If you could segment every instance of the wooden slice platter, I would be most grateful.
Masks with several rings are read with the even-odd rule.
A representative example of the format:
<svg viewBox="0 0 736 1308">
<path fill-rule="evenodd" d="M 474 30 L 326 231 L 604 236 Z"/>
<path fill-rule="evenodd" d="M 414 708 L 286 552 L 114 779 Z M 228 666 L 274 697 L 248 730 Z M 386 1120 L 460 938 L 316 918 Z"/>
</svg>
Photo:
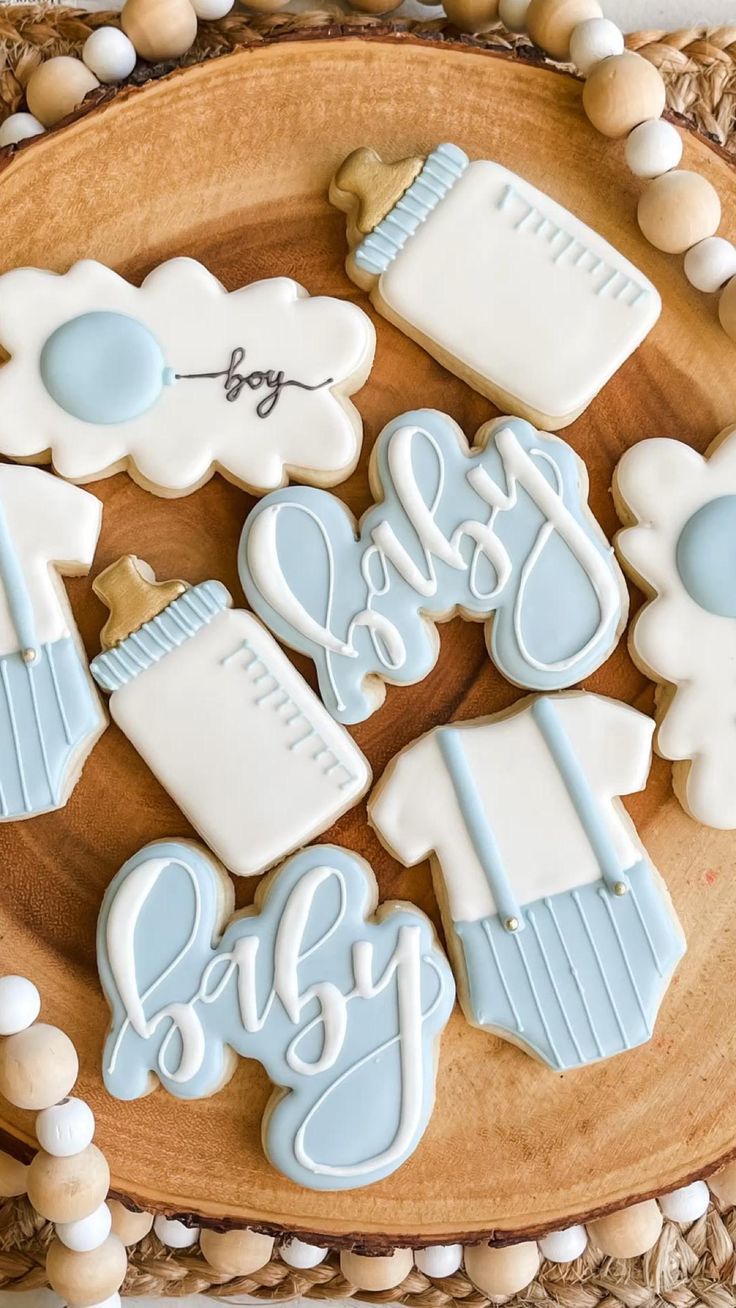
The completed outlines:
<svg viewBox="0 0 736 1308">
<path fill-rule="evenodd" d="M 100 1143 L 111 1161 L 114 1191 L 145 1206 L 206 1219 L 304 1231 L 340 1242 L 417 1244 L 458 1237 L 504 1239 L 556 1227 L 667 1189 L 709 1172 L 736 1150 L 736 1025 L 728 1016 L 736 964 L 736 836 L 704 829 L 686 817 L 672 796 L 669 765 L 656 761 L 647 790 L 627 805 L 654 860 L 667 879 L 690 944 L 648 1046 L 599 1066 L 559 1076 L 455 1015 L 442 1043 L 435 1117 L 414 1157 L 387 1182 L 339 1196 L 302 1191 L 271 1170 L 261 1151 L 259 1123 L 270 1089 L 260 1065 L 242 1062 L 229 1086 L 210 1100 L 185 1105 L 160 1091 L 131 1105 L 115 1102 L 101 1089 L 100 1055 L 108 1017 L 95 969 L 95 924 L 104 889 L 119 866 L 147 840 L 191 834 L 186 823 L 116 727 L 99 742 L 65 811 L 0 828 L 0 966 L 32 977 L 42 990 L 46 1017 L 67 1029 L 81 1053 L 80 1093 L 95 1107 Z M 473 156 L 497 159 L 546 190 L 611 241 L 656 281 L 665 310 L 650 338 L 565 436 L 588 463 L 593 510 L 610 536 L 617 525 L 609 488 L 620 452 L 640 437 L 668 434 L 702 449 L 736 416 L 736 349 L 717 327 L 714 303 L 688 287 L 679 262 L 654 252 L 638 235 L 634 215 L 639 185 L 624 168 L 622 147 L 597 136 L 580 111 L 581 84 L 556 72 L 471 48 L 380 36 L 278 41 L 188 69 L 106 103 L 0 163 L 0 266 L 34 265 L 63 271 L 79 257 L 96 257 L 137 281 L 162 259 L 184 253 L 204 261 L 228 288 L 275 273 L 294 276 L 313 291 L 368 301 L 344 275 L 344 219 L 326 199 L 329 177 L 347 152 L 366 142 L 391 159 L 452 139 Z M 185 500 L 159 500 L 119 476 L 93 486 L 106 508 L 96 571 L 130 550 L 149 560 L 161 577 L 221 578 L 240 602 L 235 546 L 251 500 L 219 477 Z M 385 708 L 354 732 L 378 776 L 396 750 L 436 723 L 494 712 L 520 697 L 489 663 L 480 626 L 457 621 L 441 629 L 442 653 L 434 673 L 417 688 L 389 690 Z M 493 409 L 380 318 L 374 374 L 357 400 L 365 421 L 365 456 L 383 424 L 402 410 L 425 405 L 446 409 L 471 435 Z M 384 896 L 411 899 L 438 919 L 427 866 L 405 871 L 378 845 L 360 806 L 327 835 L 371 860 Z M 724 202 L 723 234 L 736 238 L 736 175 L 723 155 L 689 134 L 684 161 L 712 180 Z M 651 712 L 654 692 L 627 657 L 625 642 L 588 685 Z M 88 653 L 96 653 L 104 612 L 87 578 L 68 585 Z M 32 1143 L 31 1119 L 2 1105 L 2 1145 L 20 1154 Z M 356 515 L 370 502 L 365 459 L 340 492 Z M 254 886 L 238 884 L 239 903 L 247 903 Z"/>
</svg>

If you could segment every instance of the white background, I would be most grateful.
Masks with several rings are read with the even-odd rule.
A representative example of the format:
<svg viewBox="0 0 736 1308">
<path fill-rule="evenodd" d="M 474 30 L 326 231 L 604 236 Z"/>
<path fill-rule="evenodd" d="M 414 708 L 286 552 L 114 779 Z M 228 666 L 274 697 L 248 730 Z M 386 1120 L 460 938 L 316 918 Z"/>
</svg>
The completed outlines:
<svg viewBox="0 0 736 1308">
<path fill-rule="evenodd" d="M 736 0 L 604 0 L 605 13 L 625 29 L 660 28 L 670 31 L 704 22 L 713 25 L 736 24 Z M 0 1308 L 59 1308 L 60 1301 L 52 1293 L 33 1291 L 20 1294 L 0 1293 Z M 159 1300 L 157 1308 L 163 1303 L 173 1308 L 177 1305 L 187 1308 L 212 1308 L 213 1302 L 196 1296 L 180 1300 L 171 1299 Z M 150 1308 L 149 1301 L 129 1299 L 125 1301 L 125 1308 Z M 109 0 L 94 0 L 84 7 L 102 9 L 114 7 Z M 312 0 L 307 7 L 312 8 L 318 7 L 318 0 Z M 431 11 L 422 5 L 421 14 L 427 16 Z M 249 1301 L 241 1299 L 231 1302 L 243 1304 Z"/>
</svg>

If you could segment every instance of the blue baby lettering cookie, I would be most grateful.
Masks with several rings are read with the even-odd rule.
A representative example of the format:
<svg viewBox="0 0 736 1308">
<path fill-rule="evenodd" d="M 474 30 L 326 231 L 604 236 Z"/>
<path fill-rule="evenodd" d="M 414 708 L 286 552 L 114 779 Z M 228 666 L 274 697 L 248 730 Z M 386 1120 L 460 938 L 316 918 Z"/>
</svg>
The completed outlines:
<svg viewBox="0 0 736 1308">
<path fill-rule="evenodd" d="M 357 524 L 338 498 L 318 489 L 296 488 L 270 494 L 248 515 L 242 535 L 239 558 L 240 577 L 250 604 L 281 640 L 315 660 L 321 693 L 330 713 L 346 724 L 367 718 L 383 701 L 386 682 L 405 685 L 422 680 L 433 667 L 440 649 L 435 623 L 457 614 L 485 622 L 489 654 L 500 671 L 517 686 L 548 691 L 568 687 L 592 673 L 612 653 L 626 620 L 627 602 L 624 581 L 609 545 L 588 508 L 586 470 L 570 446 L 518 419 L 500 418 L 481 429 L 472 448 L 453 420 L 435 410 L 419 410 L 398 416 L 381 432 L 372 455 L 371 480 L 377 502 Z"/>
<path fill-rule="evenodd" d="M 315 846 L 296 855 L 262 882 L 255 909 L 232 916 L 232 883 L 203 848 L 187 842 L 161 841 L 146 846 L 125 864 L 107 890 L 99 920 L 97 946 L 100 977 L 112 1011 L 112 1027 L 103 1052 L 103 1079 L 108 1092 L 122 1100 L 139 1099 L 158 1082 L 177 1098 L 192 1099 L 215 1094 L 233 1073 L 237 1056 L 260 1060 L 277 1089 L 263 1119 L 263 1147 L 272 1164 L 297 1184 L 311 1189 L 340 1190 L 368 1185 L 393 1173 L 417 1148 L 432 1112 L 438 1039 L 454 1004 L 454 980 L 427 918 L 409 905 L 386 903 L 376 917 L 377 887 L 369 865 L 350 852 L 333 846 Z"/>
</svg>

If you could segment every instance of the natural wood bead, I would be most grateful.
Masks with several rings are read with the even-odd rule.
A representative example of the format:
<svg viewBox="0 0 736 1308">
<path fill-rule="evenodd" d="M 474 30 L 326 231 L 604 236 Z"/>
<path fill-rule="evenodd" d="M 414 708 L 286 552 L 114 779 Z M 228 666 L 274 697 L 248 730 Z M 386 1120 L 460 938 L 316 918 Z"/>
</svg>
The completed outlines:
<svg viewBox="0 0 736 1308">
<path fill-rule="evenodd" d="M 507 30 L 514 33 L 524 33 L 526 29 L 526 18 L 529 7 L 530 0 L 499 0 L 499 17 Z"/>
<path fill-rule="evenodd" d="M 71 113 L 79 106 L 87 94 L 99 86 L 99 81 L 80 59 L 69 56 L 58 56 L 44 61 L 32 74 L 25 89 L 29 111 L 46 127 L 51 127 Z"/>
<path fill-rule="evenodd" d="M 246 8 L 255 12 L 270 13 L 279 11 L 285 7 L 289 0 L 247 0 Z"/>
<path fill-rule="evenodd" d="M 72 1041 L 59 1029 L 41 1022 L 0 1042 L 0 1095 L 17 1108 L 40 1111 L 52 1106 L 67 1096 L 74 1085 L 78 1072 L 78 1058 Z"/>
<path fill-rule="evenodd" d="M 627 136 L 633 129 L 645 120 L 660 117 L 665 107 L 665 87 L 661 76 L 655 67 L 640 55 L 630 51 L 603 60 L 594 67 L 583 89 L 583 106 L 592 125 L 605 136 L 615 138 Z"/>
<path fill-rule="evenodd" d="M 363 1256 L 349 1250 L 342 1251 L 340 1257 L 341 1271 L 346 1280 L 358 1289 L 373 1292 L 379 1292 L 393 1289 L 401 1283 L 411 1271 L 413 1266 L 413 1252 L 409 1249 L 395 1249 L 391 1255 L 374 1257 Z"/>
<path fill-rule="evenodd" d="M 465 1269 L 468 1276 L 477 1288 L 490 1297 L 506 1297 L 521 1292 L 535 1277 L 540 1265 L 540 1254 L 536 1242 L 526 1242 L 502 1248 L 493 1248 L 487 1245 L 468 1246 L 465 1250 Z"/>
<path fill-rule="evenodd" d="M 607 1256 L 621 1258 L 637 1257 L 649 1251 L 657 1241 L 663 1225 L 662 1214 L 655 1200 L 649 1200 L 588 1223 L 588 1230 L 591 1242 Z"/>
<path fill-rule="evenodd" d="M 200 1235 L 200 1245 L 203 1256 L 211 1267 L 219 1274 L 233 1276 L 247 1276 L 257 1271 L 270 1261 L 274 1245 L 274 1238 L 247 1229 L 243 1230 L 237 1229 L 222 1233 L 202 1228 Z"/>
<path fill-rule="evenodd" d="M 89 1308 L 100 1303 L 119 1290 L 125 1278 L 127 1267 L 127 1254 L 124 1246 L 116 1236 L 110 1235 L 105 1242 L 96 1249 L 85 1253 L 74 1252 L 65 1247 L 57 1238 L 50 1245 L 47 1254 L 46 1269 L 51 1288 L 66 1302 L 77 1308 Z"/>
<path fill-rule="evenodd" d="M 499 0 L 444 0 L 445 13 L 452 24 L 461 31 L 469 34 L 473 34 L 484 31 L 498 19 Z"/>
<path fill-rule="evenodd" d="M 128 0 L 121 13 L 121 26 L 141 57 L 151 63 L 179 57 L 188 51 L 194 42 L 197 32 L 197 16 L 188 0 Z"/>
<path fill-rule="evenodd" d="M 527 30 L 532 41 L 539 46 L 554 59 L 565 60 L 569 58 L 571 35 L 576 26 L 590 19 L 603 17 L 602 10 L 598 0 L 531 0 L 526 17 Z"/>
<path fill-rule="evenodd" d="M 683 170 L 676 170 L 665 174 L 649 182 L 640 198 L 637 213 L 640 229 L 647 240 L 656 248 L 667 253 L 683 253 L 697 243 L 714 234 L 720 222 L 721 206 L 718 194 L 710 182 L 699 174 Z"/>
<path fill-rule="evenodd" d="M 153 1214 L 142 1212 L 132 1212 L 116 1200 L 110 1200 L 109 1204 L 112 1220 L 112 1232 L 128 1247 L 134 1246 L 144 1239 L 150 1232 L 153 1226 Z"/>
<path fill-rule="evenodd" d="M 736 1160 L 727 1165 L 712 1176 L 708 1178 L 708 1186 L 714 1196 L 729 1206 L 736 1204 Z M 729 283 L 733 288 L 734 305 L 733 310 L 733 324 L 736 329 L 736 283 Z M 731 338 L 736 340 L 736 334 Z"/>
<path fill-rule="evenodd" d="M 69 1157 L 55 1157 L 40 1150 L 30 1165 L 28 1177 L 28 1196 L 35 1210 L 49 1221 L 64 1223 L 80 1220 L 93 1212 L 107 1197 L 110 1177 L 109 1168 L 104 1156 L 95 1145 L 89 1145 L 83 1152 Z"/>
<path fill-rule="evenodd" d="M 25 1195 L 27 1191 L 28 1166 L 21 1163 L 4 1152 L 0 1152 L 0 1199 L 11 1198 Z"/>
</svg>

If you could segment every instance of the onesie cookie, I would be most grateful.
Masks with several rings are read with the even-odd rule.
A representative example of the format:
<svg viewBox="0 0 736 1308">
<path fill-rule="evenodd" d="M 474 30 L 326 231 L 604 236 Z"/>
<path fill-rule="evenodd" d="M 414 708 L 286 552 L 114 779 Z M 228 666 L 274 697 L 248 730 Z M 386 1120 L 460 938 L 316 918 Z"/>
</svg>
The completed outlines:
<svg viewBox="0 0 736 1308">
<path fill-rule="evenodd" d="M 417 1148 L 432 1113 L 439 1037 L 454 1004 L 454 980 L 428 919 L 410 904 L 385 903 L 376 914 L 377 886 L 369 865 L 351 852 L 330 845 L 303 850 L 259 885 L 255 908 L 233 915 L 232 883 L 201 847 L 174 840 L 147 845 L 123 866 L 105 895 L 98 927 L 98 963 L 102 984 L 112 1011 L 112 1027 L 103 1052 L 103 1080 L 110 1094 L 125 1101 L 139 1098 L 160 1084 L 179 1099 L 196 1099 L 214 1094 L 232 1077 L 238 1057 L 258 1059 L 276 1087 L 263 1119 L 263 1146 L 271 1164 L 299 1185 L 318 1190 L 343 1190 L 371 1184 L 393 1173 Z"/>
<path fill-rule="evenodd" d="M 507 713 L 437 728 L 398 753 L 371 796 L 368 817 L 387 849 L 407 866 L 429 857 L 465 1015 L 472 1024 L 503 1036 L 558 1071 L 580 1067 L 647 1042 L 674 968 L 685 951 L 684 938 L 668 894 L 618 796 L 644 789 L 651 762 L 652 720 L 623 703 L 584 692 L 527 699 Z"/>
<path fill-rule="evenodd" d="M 95 497 L 38 469 L 0 465 L 0 820 L 20 819 L 63 807 L 77 781 L 85 761 L 107 724 L 60 576 L 84 575 L 92 563 L 101 526 L 102 505 Z"/>
<path fill-rule="evenodd" d="M 315 660 L 321 694 L 331 714 L 349 724 L 366 718 L 383 702 L 386 682 L 409 686 L 425 677 L 437 661 L 439 640 L 435 624 L 456 615 L 485 622 L 489 655 L 505 677 L 524 688 L 549 690 L 570 686 L 592 673 L 613 651 L 625 623 L 628 603 L 624 580 L 611 549 L 587 506 L 587 472 L 568 445 L 520 420 L 500 418 L 481 428 L 472 447 L 449 416 L 430 409 L 401 414 L 382 431 L 375 445 L 369 470 L 376 503 L 357 524 L 337 496 L 300 487 L 271 494 L 255 507 L 246 520 L 239 552 L 240 577 L 249 603 L 281 640 Z"/>
<path fill-rule="evenodd" d="M 410 158 L 388 166 L 367 147 L 350 154 L 337 172 L 330 189 L 331 202 L 348 213 L 349 276 L 368 292 L 376 309 L 449 369 L 506 411 L 553 431 L 573 422 L 649 333 L 662 310 L 659 295 L 647 278 L 605 240 L 545 194 L 497 163 L 470 159 L 456 146 L 444 143 L 424 158 Z"/>
<path fill-rule="evenodd" d="M 323 832 L 362 797 L 372 781 L 368 763 L 345 729 L 336 723 L 261 623 L 244 609 L 233 610 L 231 595 L 217 580 L 190 587 L 182 581 L 156 582 L 150 568 L 132 556 L 125 556 L 96 578 L 94 588 L 112 612 L 102 634 L 103 652 L 92 661 L 92 675 L 110 695 L 111 716 L 219 859 L 236 875 L 255 875 Z"/>
<path fill-rule="evenodd" d="M 24 267 L 0 276 L 0 343 L 12 358 L 0 370 L 0 453 L 25 461 L 52 461 L 57 473 L 80 484 L 126 470 L 144 487 L 163 496 L 185 495 L 205 483 L 216 470 L 254 495 L 285 485 L 289 478 L 330 486 L 348 476 L 358 461 L 362 431 L 361 419 L 348 397 L 362 386 L 371 368 L 376 337 L 370 320 L 357 306 L 334 298 L 312 297 L 294 280 L 274 277 L 229 292 L 200 263 L 177 257 L 157 267 L 138 289 L 99 262 L 81 261 L 64 275 Z"/>
<path fill-rule="evenodd" d="M 705 457 L 686 444 L 670 439 L 648 439 L 628 450 L 619 463 L 613 489 L 619 513 L 626 526 L 617 536 L 616 546 L 630 574 L 650 598 L 633 623 L 629 640 L 632 657 L 643 671 L 658 683 L 656 751 L 673 762 L 674 789 L 685 810 L 697 821 L 715 828 L 736 829 L 736 541 L 736 433 L 731 427 L 717 438 Z"/>
</svg>

